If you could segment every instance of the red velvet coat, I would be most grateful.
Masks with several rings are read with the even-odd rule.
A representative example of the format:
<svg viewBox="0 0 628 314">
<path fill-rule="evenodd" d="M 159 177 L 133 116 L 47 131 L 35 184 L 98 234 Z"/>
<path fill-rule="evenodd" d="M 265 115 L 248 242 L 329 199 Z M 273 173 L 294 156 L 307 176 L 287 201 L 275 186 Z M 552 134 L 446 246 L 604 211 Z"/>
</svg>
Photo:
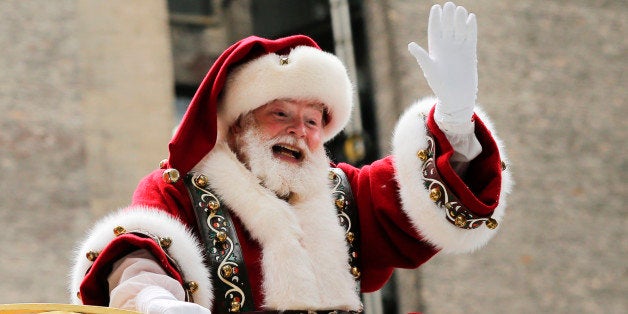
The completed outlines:
<svg viewBox="0 0 628 314">
<path fill-rule="evenodd" d="M 336 165 L 348 176 L 359 213 L 361 236 L 361 292 L 377 291 L 390 277 L 394 268 L 416 268 L 428 260 L 440 250 L 451 252 L 471 251 L 483 245 L 496 231 L 482 226 L 476 229 L 465 229 L 456 227 L 441 214 L 445 209 L 430 199 L 421 176 L 420 160 L 416 156 L 416 152 L 427 147 L 426 141 L 420 140 L 413 142 L 416 137 L 433 138 L 436 142 L 434 161 L 436 168 L 449 192 L 457 197 L 463 205 L 475 215 L 501 220 L 503 214 L 504 198 L 510 187 L 510 174 L 502 171 L 504 156 L 500 152 L 498 141 L 491 133 L 489 125 L 485 125 L 486 117 L 476 117 L 476 135 L 483 148 L 482 154 L 472 161 L 464 179 L 459 177 L 450 166 L 449 161 L 453 151 L 446 138 L 433 121 L 429 105 L 419 104 L 410 109 L 400 120 L 393 140 L 393 154 L 359 169 L 344 163 Z M 100 243 L 89 240 L 83 247 L 87 251 L 91 247 L 101 253 L 94 262 L 85 266 L 75 267 L 75 286 L 80 282 L 80 296 L 83 304 L 108 305 L 106 278 L 113 262 L 128 253 L 138 248 L 145 248 L 152 252 L 171 276 L 183 283 L 187 280 L 181 272 L 181 268 L 193 269 L 193 264 L 174 267 L 157 241 L 128 233 Z M 141 181 L 135 193 L 129 210 L 147 207 L 167 212 L 181 222 L 197 236 L 196 222 L 187 190 L 181 180 L 175 183 L 166 183 L 163 179 L 163 169 L 157 169 Z M 250 229 L 255 227 L 244 225 L 237 215 L 232 215 L 240 240 L 256 306 L 259 311 L 265 295 L 264 286 L 264 270 L 261 264 L 263 248 L 250 234 Z M 428 115 L 427 121 L 421 121 L 420 112 Z"/>
</svg>

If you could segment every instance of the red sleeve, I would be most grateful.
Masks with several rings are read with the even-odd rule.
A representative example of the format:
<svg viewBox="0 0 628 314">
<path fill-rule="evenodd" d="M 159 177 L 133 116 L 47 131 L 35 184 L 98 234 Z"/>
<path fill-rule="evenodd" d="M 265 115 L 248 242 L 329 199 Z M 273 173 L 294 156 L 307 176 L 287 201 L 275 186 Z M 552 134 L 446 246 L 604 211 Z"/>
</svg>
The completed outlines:
<svg viewBox="0 0 628 314">
<path fill-rule="evenodd" d="M 181 272 L 177 265 L 187 264 L 178 256 L 170 257 L 167 250 L 160 245 L 160 239 L 155 235 L 160 234 L 170 238 L 173 228 L 177 230 L 186 228 L 192 232 L 196 232 L 195 226 L 196 222 L 185 186 L 182 179 L 173 184 L 167 183 L 162 180 L 163 169 L 158 169 L 143 179 L 134 194 L 132 204 L 124 210 L 124 214 L 120 213 L 118 221 L 105 227 L 96 226 L 97 233 L 105 236 L 93 237 L 86 241 L 91 243 L 97 257 L 87 271 L 80 285 L 80 296 L 82 304 L 95 305 L 109 305 L 109 296 L 108 277 L 111 272 L 114 263 L 128 254 L 139 249 L 146 249 L 154 256 L 166 273 L 184 285 Z M 188 234 L 179 236 L 174 242 L 176 246 L 187 242 L 192 250 L 196 249 L 194 242 L 197 235 Z M 129 225 L 142 225 L 142 218 L 131 219 L 132 223 L 125 221 L 126 217 L 146 215 L 146 220 L 155 217 L 149 227 L 129 228 Z M 118 223 L 121 227 L 129 229 L 120 234 L 113 237 L 113 229 Z M 177 222 L 181 227 L 173 227 L 173 222 Z M 113 238 L 108 242 L 103 242 L 109 237 Z M 147 212 L 137 213 L 148 208 Z M 100 242 L 102 246 L 102 250 L 98 247 Z M 171 219 L 164 219 L 167 215 Z M 152 210 L 156 215 L 150 214 Z M 173 258 L 178 258 L 176 263 Z"/>
<path fill-rule="evenodd" d="M 110 242 L 107 245 L 98 255 L 98 257 L 86 274 L 80 286 L 80 292 L 81 300 L 85 305 L 108 306 L 109 302 L 109 294 L 108 277 L 112 270 L 114 263 L 135 250 L 142 249 L 148 250 L 160 264 L 167 274 L 182 284 L 184 284 L 179 270 L 174 265 L 160 245 L 153 239 L 142 235 L 129 233 L 120 235 Z"/>
<path fill-rule="evenodd" d="M 413 224 L 405 211 L 401 209 L 402 205 L 399 194 L 399 184 L 395 177 L 395 166 L 390 156 L 359 169 L 347 164 L 338 165 L 347 175 L 358 207 L 361 233 L 361 248 L 362 290 L 368 292 L 377 290 L 388 280 L 394 268 L 415 268 L 424 263 L 437 253 L 438 249 L 423 238 L 417 225 Z M 467 174 L 464 180 L 457 175 L 450 165 L 449 160 L 453 154 L 453 149 L 445 136 L 434 123 L 432 110 L 427 121 L 427 128 L 433 135 L 437 148 L 435 157 L 438 171 L 446 185 L 458 196 L 462 203 L 475 213 L 482 215 L 490 215 L 497 205 L 501 186 L 501 174 L 499 150 L 489 131 L 476 115 L 476 134 L 483 148 L 482 153 L 470 163 Z M 448 224 L 443 215 L 442 222 Z"/>
<path fill-rule="evenodd" d="M 363 292 L 371 292 L 380 289 L 386 282 L 392 274 L 394 268 L 416 268 L 431 258 L 437 251 L 433 246 L 426 242 L 422 241 L 407 217 L 400 209 L 400 203 L 397 192 L 398 187 L 394 177 L 394 170 L 391 157 L 387 157 L 372 164 L 359 169 L 347 164 L 338 165 L 348 176 L 359 212 L 361 239 L 361 266 L 362 274 L 361 283 Z"/>
<path fill-rule="evenodd" d="M 491 215 L 498 204 L 502 183 L 500 155 L 498 148 L 490 132 L 483 122 L 475 114 L 473 118 L 475 122 L 475 134 L 483 148 L 481 154 L 471 161 L 464 179 L 459 176 L 451 166 L 450 160 L 454 152 L 453 148 L 442 131 L 438 127 L 433 117 L 435 106 L 430 112 L 427 121 L 428 130 L 432 133 L 436 144 L 436 168 L 445 183 L 468 209 L 477 214 L 484 216 Z"/>
</svg>

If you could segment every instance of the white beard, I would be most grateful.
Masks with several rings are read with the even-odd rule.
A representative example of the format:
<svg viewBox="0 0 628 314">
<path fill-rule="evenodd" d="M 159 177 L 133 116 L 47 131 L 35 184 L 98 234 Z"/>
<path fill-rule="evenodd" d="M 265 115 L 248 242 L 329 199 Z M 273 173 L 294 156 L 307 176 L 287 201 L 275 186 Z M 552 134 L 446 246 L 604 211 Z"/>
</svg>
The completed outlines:
<svg viewBox="0 0 628 314">
<path fill-rule="evenodd" d="M 243 129 L 240 135 L 236 135 L 236 144 L 238 152 L 246 165 L 255 176 L 261 180 L 262 185 L 271 190 L 279 197 L 287 197 L 302 196 L 328 183 L 327 176 L 329 161 L 323 146 L 314 151 L 310 151 L 303 139 L 297 139 L 291 136 L 282 136 L 271 138 L 264 136 L 252 116 L 245 116 L 243 122 Z M 272 147 L 279 143 L 285 143 L 299 148 L 303 154 L 300 164 L 295 164 L 283 161 L 274 157 Z"/>
</svg>

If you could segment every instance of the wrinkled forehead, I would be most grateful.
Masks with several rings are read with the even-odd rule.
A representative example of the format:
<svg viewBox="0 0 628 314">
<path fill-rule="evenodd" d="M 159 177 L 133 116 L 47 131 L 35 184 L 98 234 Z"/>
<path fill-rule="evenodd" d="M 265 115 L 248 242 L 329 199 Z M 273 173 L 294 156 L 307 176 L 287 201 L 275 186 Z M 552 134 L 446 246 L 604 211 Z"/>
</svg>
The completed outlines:
<svg viewBox="0 0 628 314">
<path fill-rule="evenodd" d="M 295 105 L 301 107 L 310 108 L 314 109 L 323 113 L 326 111 L 326 107 L 321 101 L 309 99 L 302 99 L 284 98 L 281 98 L 270 101 L 262 107 L 268 106 L 279 105 Z"/>
</svg>

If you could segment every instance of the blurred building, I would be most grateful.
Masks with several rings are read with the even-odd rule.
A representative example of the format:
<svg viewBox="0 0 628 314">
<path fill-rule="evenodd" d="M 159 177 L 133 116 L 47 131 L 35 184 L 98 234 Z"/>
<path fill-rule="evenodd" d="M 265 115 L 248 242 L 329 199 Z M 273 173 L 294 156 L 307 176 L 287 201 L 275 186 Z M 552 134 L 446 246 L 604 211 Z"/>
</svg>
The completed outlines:
<svg viewBox="0 0 628 314">
<path fill-rule="evenodd" d="M 223 48 L 249 34 L 274 38 L 299 32 L 315 38 L 324 50 L 335 51 L 330 0 L 159 0 L 54 0 L 5 0 L 0 3 L 0 229 L 0 303 L 37 302 L 67 303 L 66 284 L 74 245 L 97 219 L 128 203 L 137 182 L 166 156 L 169 138 L 202 77 Z M 479 101 L 508 147 L 510 163 L 517 185 L 499 235 L 485 248 L 474 254 L 458 256 L 438 255 L 419 270 L 397 270 L 393 284 L 383 291 L 384 313 L 420 311 L 427 313 L 624 313 L 628 311 L 626 207 L 628 181 L 625 153 L 626 137 L 628 50 L 626 38 L 628 8 L 623 1 L 483 1 L 456 0 L 478 16 Z M 348 0 L 360 112 L 366 148 L 361 164 L 390 152 L 390 134 L 400 113 L 417 98 L 431 94 L 414 59 L 406 51 L 410 40 L 426 46 L 427 19 L 432 1 L 394 0 Z M 336 160 L 349 160 L 345 143 L 351 136 L 341 136 L 328 146 Z"/>
</svg>

